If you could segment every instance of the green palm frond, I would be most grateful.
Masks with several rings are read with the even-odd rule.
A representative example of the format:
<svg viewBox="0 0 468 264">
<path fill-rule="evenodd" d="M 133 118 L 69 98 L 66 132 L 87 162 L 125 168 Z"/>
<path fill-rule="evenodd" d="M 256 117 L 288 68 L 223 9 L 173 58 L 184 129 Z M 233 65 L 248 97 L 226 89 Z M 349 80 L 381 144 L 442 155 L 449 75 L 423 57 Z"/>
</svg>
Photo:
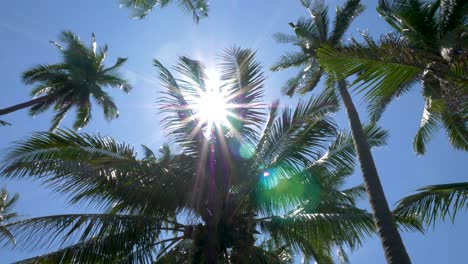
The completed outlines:
<svg viewBox="0 0 468 264">
<path fill-rule="evenodd" d="M 463 183 L 458 183 L 435 185 L 428 186 L 418 189 L 418 193 L 405 197 L 399 201 L 395 210 L 394 213 L 405 217 L 419 217 L 424 222 L 429 225 L 435 225 L 437 219 L 445 220 L 447 216 L 453 221 L 458 211 L 464 209 L 468 209 L 468 183 L 462 182 Z"/>
<path fill-rule="evenodd" d="M 307 170 L 313 174 L 322 175 L 325 177 L 321 179 L 322 182 L 326 182 L 332 179 L 336 179 L 336 175 L 341 175 L 341 181 L 339 181 L 334 184 L 330 184 L 330 186 L 336 187 L 340 185 L 346 176 L 350 175 L 353 173 L 356 163 L 356 153 L 352 137 L 350 132 L 341 132 L 336 137 L 335 141 L 330 146 L 326 152 L 320 154 L 318 159 L 308 165 Z M 363 127 L 364 132 L 371 147 L 380 147 L 386 144 L 388 137 L 388 132 L 374 124 L 370 124 Z"/>
<path fill-rule="evenodd" d="M 315 98 L 313 97 L 307 101 L 301 101 L 293 111 L 287 108 L 282 112 L 281 116 L 274 121 L 271 128 L 268 132 L 263 148 L 259 150 L 257 160 L 262 162 L 266 168 L 273 167 L 280 163 L 285 163 L 294 166 L 301 164 L 307 164 L 310 158 L 313 158 L 323 147 L 323 141 L 330 138 L 335 135 L 336 128 L 332 120 L 327 116 L 338 110 L 337 99 L 325 94 Z"/>
<path fill-rule="evenodd" d="M 188 80 L 178 80 L 182 84 L 180 87 L 184 95 L 188 95 L 196 97 L 200 95 L 200 93 L 206 91 L 205 82 L 208 78 L 205 72 L 205 68 L 203 64 L 199 61 L 189 58 L 185 56 L 180 57 L 175 69 L 177 71 L 184 77 Z"/>
<path fill-rule="evenodd" d="M 442 123 L 446 130 L 449 141 L 454 148 L 466 151 L 468 151 L 468 117 L 467 119 L 468 114 L 465 108 L 465 113 L 460 114 L 456 113 L 452 113 L 449 109 L 445 109 L 441 116 Z"/>
<path fill-rule="evenodd" d="M 182 155 L 171 158 L 171 166 L 164 167 L 151 161 L 143 161 L 137 160 L 133 147 L 110 138 L 75 133 L 71 131 L 59 130 L 55 133 L 37 133 L 27 141 L 17 145 L 6 158 L 6 162 L 2 169 L 5 177 L 20 178 L 34 176 L 57 191 L 68 194 L 72 202 L 87 201 L 105 207 L 115 206 L 122 211 L 128 210 L 139 212 L 146 209 L 149 213 L 162 215 L 182 209 L 189 204 L 187 199 L 193 190 L 193 158 Z M 174 179 L 174 175 L 186 176 Z"/>
<path fill-rule="evenodd" d="M 437 38 L 438 30 L 437 20 L 436 20 L 435 15 L 441 1 L 429 2 L 431 1 L 409 0 L 400 1 L 390 0 L 380 0 L 377 10 L 386 21 L 399 32 L 404 34 L 411 39 L 413 43 L 419 46 L 425 45 L 430 46 L 438 45 L 432 41 Z"/>
<path fill-rule="evenodd" d="M 159 78 L 163 86 L 167 90 L 162 93 L 163 95 L 160 100 L 160 112 L 167 115 L 163 120 L 163 126 L 167 134 L 171 136 L 176 143 L 181 145 L 186 150 L 188 154 L 193 153 L 197 153 L 202 134 L 201 127 L 194 118 L 194 113 L 189 107 L 189 103 L 182 92 L 182 89 L 169 70 L 164 67 L 158 60 L 153 60 L 155 66 L 159 72 Z"/>
<path fill-rule="evenodd" d="M 5 226 L 14 220 L 19 216 L 16 212 L 13 212 L 12 208 L 15 204 L 19 198 L 19 194 L 15 193 L 11 198 L 5 187 L 0 189 L 0 240 L 7 240 L 10 244 L 14 245 L 16 244 L 16 240 L 14 236 L 11 232 L 10 228 Z"/>
<path fill-rule="evenodd" d="M 328 14 L 328 6 L 324 4 L 324 0 L 319 0 L 315 1 L 301 1 L 302 5 L 307 8 L 313 21 L 313 24 L 316 30 L 318 31 L 320 38 L 321 41 L 326 41 L 328 37 L 328 29 L 329 25 Z"/>
<path fill-rule="evenodd" d="M 68 259 L 71 263 L 84 262 L 117 262 L 121 261 L 127 263 L 150 263 L 153 254 L 163 247 L 165 243 L 172 240 L 167 238 L 161 239 L 160 235 L 168 231 L 177 233 L 183 225 L 169 226 L 163 226 L 164 219 L 152 218 L 146 218 L 141 216 L 105 214 L 83 214 L 79 215 L 59 215 L 35 218 L 19 221 L 7 225 L 21 241 L 35 241 L 35 243 L 21 243 L 17 246 L 26 249 L 32 249 L 51 246 L 57 244 L 62 245 L 76 243 L 72 245 L 51 253 L 25 260 L 19 263 L 49 263 L 58 260 Z M 138 262 L 145 259 L 145 262 Z M 174 236 L 174 240 L 179 238 Z"/>
<path fill-rule="evenodd" d="M 279 43 L 288 43 L 301 46 L 301 41 L 297 36 L 289 34 L 282 33 L 278 32 L 273 35 L 273 38 Z"/>
<path fill-rule="evenodd" d="M 262 110 L 261 100 L 263 99 L 264 91 L 263 85 L 265 79 L 261 70 L 261 66 L 255 58 L 256 53 L 249 49 L 242 49 L 238 47 L 234 47 L 224 51 L 221 55 L 220 71 L 221 75 L 220 79 L 226 83 L 228 104 L 239 105 L 231 111 L 235 114 L 235 118 L 229 118 L 232 126 L 243 137 L 248 140 L 257 140 L 258 136 L 258 130 L 265 121 L 265 114 Z"/>
<path fill-rule="evenodd" d="M 364 7 L 360 2 L 360 0 L 348 0 L 341 6 L 337 7 L 336 14 L 334 22 L 333 31 L 329 39 L 330 45 L 334 46 L 338 44 L 339 40 L 341 40 L 344 34 L 347 30 L 355 18 L 364 11 Z"/>
<path fill-rule="evenodd" d="M 174 2 L 170 0 L 120 0 L 121 5 L 132 10 L 131 17 L 143 19 L 152 9 L 156 7 L 163 8 L 172 2 Z M 183 11 L 192 15 L 195 22 L 198 23 L 200 19 L 208 16 L 208 2 L 204 0 L 177 0 L 178 4 Z"/>
<path fill-rule="evenodd" d="M 438 108 L 433 104 L 437 104 L 437 101 L 429 100 L 431 99 L 426 99 L 424 110 L 421 120 L 421 122 L 413 141 L 413 148 L 417 154 L 424 154 L 426 150 L 426 145 L 427 143 L 437 131 L 439 127 L 441 120 L 440 112 L 436 110 Z"/>
<path fill-rule="evenodd" d="M 362 242 L 362 238 L 370 235 L 373 231 L 374 225 L 371 217 L 363 211 L 355 210 L 344 210 L 332 213 L 301 213 L 289 215 L 281 217 L 275 217 L 267 221 L 263 221 L 259 223 L 262 229 L 278 239 L 284 241 L 294 249 L 305 253 L 306 256 L 316 258 L 316 262 L 323 258 L 325 263 L 333 263 L 326 260 L 331 258 L 330 253 L 330 249 L 333 245 L 326 242 L 326 238 L 334 237 L 337 244 L 342 243 L 352 247 Z"/>
<path fill-rule="evenodd" d="M 73 124 L 73 128 L 76 130 L 80 129 L 88 124 L 91 120 L 91 103 L 89 99 L 90 98 L 79 98 L 81 99 L 78 103 L 77 107 L 76 116 L 75 122 Z M 105 117 L 108 118 L 110 117 Z"/>
<path fill-rule="evenodd" d="M 191 13 L 195 22 L 198 23 L 200 19 L 208 16 L 208 9 L 209 3 L 205 0 L 179 0 L 178 3 L 180 7 L 183 11 L 187 13 Z"/>
<path fill-rule="evenodd" d="M 67 79 L 65 70 L 67 69 L 66 64 L 54 64 L 50 65 L 38 65 L 22 73 L 22 79 L 25 84 L 33 84 L 37 82 L 48 82 L 55 79 Z M 31 93 L 32 96 L 38 96 L 44 93 L 44 90 L 41 90 L 42 93 L 34 92 Z"/>
<path fill-rule="evenodd" d="M 369 37 L 365 36 L 365 44 L 354 42 L 354 45 L 339 49 L 335 49 L 327 45 L 322 46 L 318 51 L 318 59 L 328 72 L 337 74 L 338 78 L 344 78 L 351 75 L 358 74 L 353 86 L 359 86 L 359 91 L 366 91 L 365 96 L 369 100 L 375 97 L 379 98 L 384 97 L 393 96 L 401 91 L 402 85 L 406 85 L 414 80 L 426 67 L 419 57 L 415 57 L 415 53 L 412 49 L 405 47 L 405 43 L 396 35 L 388 35 L 380 39 L 379 44 Z"/>
<path fill-rule="evenodd" d="M 440 1 L 440 9 L 439 22 L 440 32 L 444 35 L 460 27 L 460 25 L 466 25 L 466 15 L 468 8 L 468 4 L 463 0 L 455 0 L 453 1 Z"/>
<path fill-rule="evenodd" d="M 281 57 L 280 58 L 270 69 L 273 71 L 279 71 L 288 68 L 301 66 L 307 63 L 309 59 L 311 58 L 302 52 L 296 52 L 294 53 L 287 53 Z"/>
<path fill-rule="evenodd" d="M 321 41 L 321 36 L 319 31 L 313 20 L 309 18 L 301 18 L 295 23 L 289 23 L 289 26 L 293 29 L 296 36 L 300 41 L 299 46 L 304 50 L 312 54 L 316 54 L 314 53 L 314 49 L 320 45 Z"/>
</svg>

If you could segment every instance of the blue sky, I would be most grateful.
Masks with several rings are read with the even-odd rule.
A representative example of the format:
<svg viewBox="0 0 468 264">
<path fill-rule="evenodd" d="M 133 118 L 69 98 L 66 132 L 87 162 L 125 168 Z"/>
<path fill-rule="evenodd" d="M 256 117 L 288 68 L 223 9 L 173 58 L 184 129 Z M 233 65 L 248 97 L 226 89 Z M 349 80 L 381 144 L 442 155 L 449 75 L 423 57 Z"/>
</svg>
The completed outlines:
<svg viewBox="0 0 468 264">
<path fill-rule="evenodd" d="M 60 60 L 59 54 L 48 41 L 57 39 L 61 30 L 71 30 L 89 43 L 93 31 L 96 35 L 98 44 L 109 44 L 108 64 L 113 63 L 117 57 L 129 57 L 121 72 L 134 85 L 134 89 L 128 96 L 117 90 L 111 92 L 120 110 L 120 118 L 109 123 L 105 121 L 99 111 L 93 111 L 93 122 L 82 131 L 112 136 L 138 147 L 142 143 L 156 150 L 165 142 L 158 119 L 155 103 L 160 88 L 151 61 L 155 57 L 169 67 L 181 55 L 188 55 L 202 60 L 208 68 L 214 68 L 216 57 L 224 48 L 236 45 L 257 50 L 257 57 L 264 67 L 267 78 L 266 82 L 267 102 L 279 98 L 285 104 L 295 105 L 296 99 L 288 99 L 280 96 L 280 87 L 295 71 L 269 72 L 268 68 L 277 58 L 292 47 L 275 43 L 271 36 L 276 32 L 291 32 L 287 23 L 307 14 L 297 0 L 212 0 L 209 18 L 200 21 L 199 25 L 194 24 L 190 15 L 183 14 L 175 7 L 154 11 L 144 20 L 129 20 L 128 10 L 119 8 L 118 0 L 95 1 L 91 0 L 70 1 L 54 0 L 31 1 L 27 0 L 16 0 L 3 3 L 0 12 L 0 70 L 2 77 L 0 108 L 28 100 L 30 88 L 20 82 L 20 76 L 23 71 L 36 64 L 54 63 Z M 424 104 L 418 87 L 414 87 L 413 91 L 391 104 L 380 124 L 391 132 L 388 146 L 373 151 L 387 198 L 391 205 L 420 186 L 447 182 L 466 181 L 466 168 L 467 154 L 451 148 L 442 130 L 429 145 L 429 150 L 425 156 L 419 157 L 412 152 L 412 138 L 417 128 Z M 403 239 L 414 263 L 461 263 L 466 257 L 466 244 L 468 213 L 461 212 L 453 225 L 448 221 L 438 224 L 435 230 L 427 230 L 425 235 L 418 233 L 402 233 Z M 2 180 L 1 185 L 6 185 L 11 192 L 19 192 L 21 197 L 15 210 L 26 217 L 76 212 L 91 212 L 90 208 L 70 206 L 64 198 L 28 180 L 12 181 Z M 11 122 L 13 126 L 0 128 L 0 149 L 5 150 L 13 141 L 23 139 L 35 131 L 48 130 L 51 116 L 50 112 L 31 118 L 26 111 L 18 111 L 1 119 Z M 374 36 L 391 30 L 379 17 L 375 10 L 375 1 L 363 1 L 367 8 L 351 27 L 349 33 L 358 37 L 358 30 L 366 30 Z M 351 254 L 351 263 L 384 263 L 383 252 L 378 239 L 374 236 L 368 239 L 363 246 Z M 42 253 L 47 251 L 22 252 L 0 249 L 0 263 L 6 263 Z M 349 127 L 342 111 L 335 117 L 343 128 Z M 361 184 L 361 173 L 355 173 L 349 180 L 350 184 Z M 72 115 L 68 115 L 60 127 L 71 127 Z M 355 96 L 361 114 L 365 120 L 364 104 Z M 340 1 L 329 1 L 331 16 Z M 366 201 L 362 201 L 362 206 L 367 207 Z"/>
</svg>

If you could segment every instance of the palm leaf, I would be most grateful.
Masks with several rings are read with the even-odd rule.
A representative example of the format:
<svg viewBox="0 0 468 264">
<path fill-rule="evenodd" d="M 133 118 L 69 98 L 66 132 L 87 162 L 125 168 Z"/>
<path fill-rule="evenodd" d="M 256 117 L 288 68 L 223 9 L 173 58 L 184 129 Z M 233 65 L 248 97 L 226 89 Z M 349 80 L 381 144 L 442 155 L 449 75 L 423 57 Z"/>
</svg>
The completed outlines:
<svg viewBox="0 0 468 264">
<path fill-rule="evenodd" d="M 318 51 L 319 64 L 323 65 L 328 72 L 337 74 L 339 78 L 344 78 L 356 74 L 358 75 L 353 85 L 355 87 L 359 85 L 359 91 L 366 91 L 365 95 L 368 100 L 375 98 L 379 99 L 383 96 L 392 96 L 398 93 L 401 89 L 402 85 L 406 85 L 415 79 L 424 70 L 425 66 L 418 57 L 415 57 L 413 50 L 404 47 L 404 43 L 396 36 L 390 35 L 385 38 L 382 38 L 379 44 L 368 37 L 365 38 L 367 44 L 363 45 L 356 42 L 353 46 L 338 50 L 324 44 Z"/>
<path fill-rule="evenodd" d="M 453 221 L 457 213 L 461 209 L 468 209 L 468 183 L 458 183 L 435 185 L 428 186 L 418 189 L 418 193 L 405 197 L 399 201 L 394 212 L 397 215 L 412 217 L 414 216 L 419 217 L 428 225 L 435 225 L 437 219 L 445 220 L 447 216 Z"/>
<path fill-rule="evenodd" d="M 350 25 L 356 17 L 364 11 L 364 7 L 360 2 L 360 0 L 348 0 L 342 5 L 344 6 L 337 7 L 336 14 L 334 22 L 333 31 L 329 39 L 330 46 L 334 46 L 338 44 L 339 40 L 341 40 L 344 34 L 348 29 Z"/>
<path fill-rule="evenodd" d="M 163 120 L 163 124 L 167 134 L 171 136 L 177 144 L 180 144 L 186 151 L 186 153 L 197 153 L 198 151 L 199 144 L 203 136 L 201 129 L 201 125 L 198 124 L 198 120 L 193 119 L 195 115 L 189 106 L 189 103 L 182 92 L 182 89 L 173 76 L 159 61 L 154 60 L 154 65 L 159 71 L 159 77 L 162 84 L 167 90 L 163 92 L 163 96 L 160 100 L 160 112 L 167 115 Z"/>
<path fill-rule="evenodd" d="M 79 262 L 118 262 L 124 259 L 129 263 L 150 263 L 153 258 L 153 254 L 169 239 L 160 239 L 158 235 L 165 230 L 178 230 L 178 227 L 161 227 L 163 219 L 147 218 L 141 216 L 119 215 L 80 215 L 62 215 L 34 218 L 9 224 L 10 229 L 17 231 L 17 236 L 29 242 L 33 241 L 36 243 L 18 244 L 19 247 L 32 249 L 42 247 L 48 247 L 56 242 L 62 244 L 77 243 L 51 253 L 25 260 L 19 263 L 47 263 L 67 260 L 72 263 Z"/>
<path fill-rule="evenodd" d="M 158 7 L 163 8 L 173 1 L 169 0 L 120 0 L 121 6 L 131 9 L 132 11 L 131 17 L 143 19 L 153 8 Z M 208 2 L 201 0 L 179 0 L 178 3 L 181 9 L 185 12 L 192 14 L 195 22 L 198 23 L 200 19 L 208 16 Z"/>
<path fill-rule="evenodd" d="M 422 116 L 420 125 L 413 141 L 413 148 L 417 154 L 424 154 L 426 149 L 426 144 L 437 131 L 440 123 L 440 112 L 437 111 L 433 104 L 438 102 L 427 99 L 425 103 L 424 111 Z"/>
<path fill-rule="evenodd" d="M 248 49 L 243 49 L 236 47 L 225 50 L 221 56 L 221 60 L 220 69 L 221 75 L 220 79 L 226 83 L 226 88 L 228 92 L 227 99 L 227 103 L 237 106 L 232 111 L 235 117 L 228 119 L 236 132 L 247 140 L 256 140 L 258 137 L 258 130 L 265 121 L 265 115 L 262 110 L 262 107 L 260 103 L 264 93 L 263 85 L 264 79 L 260 64 L 255 60 L 255 52 Z"/>
<path fill-rule="evenodd" d="M 338 110 L 336 98 L 324 94 L 315 98 L 313 97 L 309 100 L 305 102 L 300 102 L 294 111 L 286 108 L 282 113 L 281 117 L 276 119 L 268 133 L 265 143 L 257 156 L 257 160 L 262 162 L 266 168 L 274 167 L 280 163 L 285 163 L 295 167 L 301 164 L 307 164 L 307 162 L 324 148 L 323 140 L 332 137 L 335 132 L 335 124 L 326 116 Z"/>
</svg>

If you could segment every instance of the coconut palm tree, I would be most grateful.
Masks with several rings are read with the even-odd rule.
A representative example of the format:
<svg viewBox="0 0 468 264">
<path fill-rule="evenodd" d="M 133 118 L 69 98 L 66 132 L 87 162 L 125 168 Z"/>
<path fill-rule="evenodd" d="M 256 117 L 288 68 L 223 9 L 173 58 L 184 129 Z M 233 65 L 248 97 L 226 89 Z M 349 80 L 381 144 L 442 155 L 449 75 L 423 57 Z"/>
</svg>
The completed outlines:
<svg viewBox="0 0 468 264">
<path fill-rule="evenodd" d="M 144 18 L 153 8 L 158 7 L 163 8 L 175 1 L 169 0 L 120 0 L 121 5 L 132 10 L 131 16 L 134 18 Z M 208 2 L 205 0 L 178 0 L 178 5 L 184 12 L 192 14 L 194 20 L 197 24 L 200 19 L 208 16 Z"/>
<path fill-rule="evenodd" d="M 5 225 L 13 221 L 18 217 L 17 213 L 13 212 L 12 208 L 17 201 L 19 196 L 16 192 L 12 197 L 8 197 L 10 196 L 5 187 L 0 190 L 0 237 L 4 240 L 6 240 L 13 245 L 16 244 L 15 238 L 9 230 Z"/>
<path fill-rule="evenodd" d="M 425 103 L 424 110 L 419 128 L 414 139 L 413 148 L 419 154 L 424 154 L 426 150 L 426 145 L 441 125 L 445 128 L 450 142 L 457 149 L 468 150 L 468 129 L 467 125 L 468 115 L 468 92 L 466 88 L 468 84 L 467 61 L 468 57 L 467 40 L 467 17 L 468 4 L 464 1 L 435 1 L 408 0 L 404 1 L 380 1 L 378 10 L 382 17 L 395 29 L 395 33 L 384 35 L 377 42 L 368 36 L 364 35 L 364 44 L 353 40 L 353 45 L 337 50 L 327 46 L 320 50 L 320 57 L 323 64 L 337 71 L 341 71 L 346 75 L 360 73 L 357 82 L 364 82 L 368 84 L 361 87 L 370 103 L 370 110 L 375 120 L 379 119 L 388 104 L 412 88 L 421 87 Z M 420 82 L 421 86 L 413 85 Z"/>
<path fill-rule="evenodd" d="M 370 112 L 375 120 L 379 119 L 389 103 L 411 89 L 422 87 L 421 92 L 425 102 L 424 110 L 419 127 L 413 142 L 415 153 L 424 154 L 426 150 L 426 145 L 441 126 L 445 128 L 449 141 L 454 148 L 468 151 L 468 78 L 467 63 L 468 59 L 467 36 L 468 2 L 459 0 L 453 1 L 433 1 L 407 0 L 405 1 L 380 1 L 378 10 L 381 15 L 394 29 L 395 33 L 384 35 L 377 41 L 364 34 L 364 43 L 353 40 L 353 45 L 335 50 L 329 46 L 319 49 L 319 56 L 321 63 L 330 69 L 341 72 L 344 77 L 358 73 L 356 84 L 367 83 L 361 87 L 370 103 Z M 398 207 L 397 212 L 418 213 L 432 225 L 438 216 L 443 218 L 452 211 L 452 218 L 459 209 L 466 208 L 467 195 L 465 182 L 422 187 L 417 194 L 402 199 Z"/>
<path fill-rule="evenodd" d="M 22 79 L 25 84 L 37 84 L 31 91 L 31 95 L 36 98 L 29 101 L 6 108 L 0 110 L 0 116 L 29 107 L 30 114 L 34 116 L 52 107 L 56 113 L 52 120 L 51 130 L 56 129 L 64 117 L 75 106 L 77 110 L 77 115 L 73 127 L 77 129 L 87 125 L 91 119 L 91 97 L 103 108 L 105 119 L 110 120 L 118 117 L 118 110 L 111 96 L 102 89 L 106 86 L 120 89 L 128 93 L 131 89 L 130 84 L 116 73 L 116 70 L 124 64 L 127 58 L 118 58 L 114 65 L 106 68 L 103 63 L 108 51 L 107 45 L 98 49 L 94 34 L 92 36 L 92 42 L 90 47 L 86 47 L 82 41 L 73 33 L 65 30 L 61 35 L 61 40 L 65 43 L 64 47 L 56 42 L 52 42 L 63 55 L 63 62 L 56 64 L 35 66 L 23 73 Z"/>
<path fill-rule="evenodd" d="M 299 47 L 300 51 L 284 55 L 271 69 L 276 71 L 292 67 L 301 67 L 298 75 L 288 80 L 282 91 L 290 96 L 297 92 L 304 94 L 313 90 L 325 74 L 325 68 L 317 59 L 317 50 L 324 45 L 337 48 L 345 45 L 342 41 L 343 36 L 356 16 L 360 14 L 364 9 L 359 0 L 347 0 L 342 6 L 337 8 L 336 16 L 331 31 L 329 27 L 328 8 L 322 1 L 301 0 L 302 5 L 310 12 L 310 18 L 301 18 L 295 23 L 289 23 L 296 35 L 290 35 L 279 33 L 275 35 L 276 40 L 283 43 L 290 43 Z M 326 82 L 328 92 L 334 93 L 336 87 L 339 93 L 347 114 L 365 185 L 380 239 L 384 249 L 386 258 L 389 263 L 411 263 L 395 224 L 383 190 L 377 170 L 357 111 L 350 95 L 344 78 L 337 78 L 334 71 L 329 70 Z"/>
<path fill-rule="evenodd" d="M 261 101 L 263 93 L 263 74 L 251 50 L 234 48 L 225 51 L 221 58 L 221 85 L 212 87 L 200 62 L 183 56 L 175 68 L 183 77 L 177 80 L 158 60 L 154 61 L 165 89 L 159 101 L 165 130 L 179 151 L 174 154 L 168 146 L 163 146 L 158 156 L 146 146 L 140 158 L 131 146 L 110 138 L 59 130 L 55 133 L 46 132 L 38 133 L 14 146 L 4 160 L 2 174 L 9 178 L 31 177 L 42 181 L 58 192 L 69 195 L 73 203 L 86 202 L 102 208 L 110 208 L 106 213 L 45 216 L 11 223 L 7 226 L 18 239 L 20 248 L 29 248 L 33 245 L 46 247 L 61 242 L 65 245 L 57 251 L 20 262 L 27 263 L 65 262 L 70 263 L 214 263 L 221 262 L 244 263 L 280 263 L 291 260 L 291 252 L 298 252 L 321 263 L 332 263 L 332 249 L 356 248 L 375 229 L 371 214 L 355 206 L 355 201 L 364 191 L 362 186 L 342 189 L 346 176 L 352 174 L 355 163 L 355 153 L 349 133 L 339 132 L 329 115 L 338 109 L 336 99 L 328 93 L 300 103 L 295 109 L 278 109 L 277 103 L 270 105 L 268 116 Z M 380 146 L 385 143 L 387 133 L 376 126 L 365 126 L 365 132 L 371 146 Z M 419 223 L 411 218 L 400 218 L 403 228 L 420 229 Z M 205 110 L 207 99 L 213 104 L 224 101 L 218 108 Z"/>
</svg>

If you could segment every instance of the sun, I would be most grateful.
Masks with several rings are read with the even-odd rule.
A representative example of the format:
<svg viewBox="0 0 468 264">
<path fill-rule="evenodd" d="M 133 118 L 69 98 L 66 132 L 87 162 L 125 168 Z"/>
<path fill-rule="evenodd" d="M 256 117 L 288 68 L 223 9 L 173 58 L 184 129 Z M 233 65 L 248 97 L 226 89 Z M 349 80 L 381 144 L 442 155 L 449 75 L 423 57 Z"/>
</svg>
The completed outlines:
<svg viewBox="0 0 468 264">
<path fill-rule="evenodd" d="M 226 121 L 226 117 L 227 117 L 229 113 L 228 111 L 228 107 L 225 96 L 220 92 L 213 89 L 211 89 L 199 95 L 201 96 L 196 104 L 196 114 L 202 122 L 218 124 L 221 124 Z"/>
<path fill-rule="evenodd" d="M 201 124 L 205 127 L 208 134 L 212 132 L 214 128 L 218 128 L 222 126 L 229 126 L 228 116 L 233 116 L 232 108 L 228 101 L 228 97 L 226 93 L 221 89 L 222 86 L 220 82 L 215 79 L 210 79 L 206 83 L 206 89 L 203 91 L 199 91 L 197 98 L 194 101 L 192 108 L 194 110 L 195 118 L 199 120 Z"/>
</svg>

